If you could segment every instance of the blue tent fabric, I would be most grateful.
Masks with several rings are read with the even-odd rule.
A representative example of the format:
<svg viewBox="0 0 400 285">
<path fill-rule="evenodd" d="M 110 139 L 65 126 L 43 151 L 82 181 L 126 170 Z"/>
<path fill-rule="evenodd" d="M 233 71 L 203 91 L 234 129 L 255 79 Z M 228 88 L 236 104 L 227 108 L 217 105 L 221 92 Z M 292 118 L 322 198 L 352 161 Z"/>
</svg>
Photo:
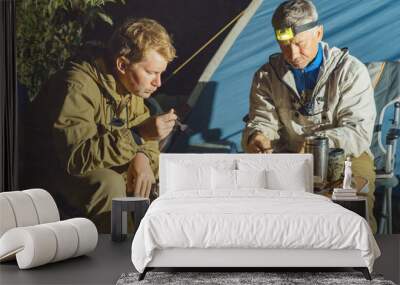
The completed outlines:
<svg viewBox="0 0 400 285">
<path fill-rule="evenodd" d="M 270 23 L 274 9 L 278 6 L 281 1 L 275 0 L 263 0 L 255 13 L 236 39 L 210 78 L 205 82 L 199 82 L 204 88 L 186 121 L 195 133 L 190 136 L 181 135 L 177 136 L 170 150 L 172 152 L 190 152 L 190 145 L 198 145 L 204 143 L 221 143 L 235 146 L 237 150 L 241 151 L 240 143 L 242 130 L 244 126 L 242 119 L 249 111 L 249 92 L 253 75 L 258 68 L 265 63 L 269 55 L 280 51 L 275 39 L 273 30 Z M 325 0 L 313 0 L 319 13 L 320 22 L 324 25 L 324 40 L 332 46 L 349 48 L 351 54 L 359 58 L 363 62 L 400 60 L 400 49 L 398 45 L 400 41 L 400 0 L 339 0 L 335 1 Z"/>
</svg>

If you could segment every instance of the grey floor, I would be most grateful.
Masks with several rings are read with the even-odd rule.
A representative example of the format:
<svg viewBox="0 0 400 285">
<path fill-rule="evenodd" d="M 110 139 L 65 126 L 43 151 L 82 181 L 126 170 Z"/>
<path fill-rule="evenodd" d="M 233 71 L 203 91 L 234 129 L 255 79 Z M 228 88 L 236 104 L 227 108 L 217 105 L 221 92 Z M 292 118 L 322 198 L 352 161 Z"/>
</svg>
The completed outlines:
<svg viewBox="0 0 400 285">
<path fill-rule="evenodd" d="M 0 265 L 0 285 L 13 284 L 115 284 L 121 274 L 125 272 L 132 272 L 134 269 L 130 259 L 130 251 L 131 239 L 118 243 L 111 242 L 109 235 L 100 235 L 98 246 L 95 251 L 87 256 L 84 256 L 28 270 L 19 270 L 15 262 L 4 263 Z M 383 255 L 376 261 L 373 272 L 383 274 L 385 278 L 400 284 L 400 235 L 393 235 L 389 236 L 377 236 L 376 238 Z"/>
</svg>

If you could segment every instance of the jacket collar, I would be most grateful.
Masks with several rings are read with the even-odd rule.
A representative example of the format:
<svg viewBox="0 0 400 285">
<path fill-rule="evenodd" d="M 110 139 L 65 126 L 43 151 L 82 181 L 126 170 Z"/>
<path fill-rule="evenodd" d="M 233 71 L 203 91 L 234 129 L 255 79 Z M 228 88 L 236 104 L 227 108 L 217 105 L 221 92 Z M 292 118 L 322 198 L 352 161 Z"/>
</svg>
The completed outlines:
<svg viewBox="0 0 400 285">
<path fill-rule="evenodd" d="M 118 90 L 117 85 L 120 84 L 117 80 L 115 75 L 112 73 L 111 69 L 104 58 L 100 57 L 95 60 L 95 66 L 97 73 L 96 75 L 97 79 L 97 83 L 102 86 L 109 95 L 117 102 L 121 101 L 121 98 L 123 98 L 127 96 L 132 94 L 128 93 L 124 93 L 118 92 Z M 120 88 L 121 91 L 124 88 Z"/>
<path fill-rule="evenodd" d="M 334 47 L 330 48 L 328 44 L 321 41 L 320 44 L 322 48 L 322 63 L 320 67 L 320 72 L 317 81 L 321 81 L 322 85 L 328 78 L 331 73 L 342 59 L 347 56 L 348 53 L 347 50 L 342 50 Z M 285 83 L 297 94 L 296 86 L 294 77 L 289 65 L 285 61 L 281 52 L 270 56 L 269 62 L 272 67 L 275 71 L 277 76 Z"/>
</svg>

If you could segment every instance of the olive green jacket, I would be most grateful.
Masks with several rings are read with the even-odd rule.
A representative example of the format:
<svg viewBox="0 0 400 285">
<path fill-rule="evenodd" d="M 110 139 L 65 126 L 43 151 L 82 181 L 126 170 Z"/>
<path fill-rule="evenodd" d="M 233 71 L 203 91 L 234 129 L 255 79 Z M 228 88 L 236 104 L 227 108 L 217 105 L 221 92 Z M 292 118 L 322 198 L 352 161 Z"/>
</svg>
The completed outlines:
<svg viewBox="0 0 400 285">
<path fill-rule="evenodd" d="M 140 145 L 136 144 L 131 132 L 131 128 L 135 127 L 150 116 L 148 108 L 144 105 L 144 99 L 133 94 L 120 94 L 117 90 L 117 80 L 106 65 L 104 59 L 101 57 L 94 60 L 72 61 L 61 71 L 55 74 L 48 82 L 42 91 L 48 99 L 55 95 L 58 99 L 59 112 L 57 112 L 52 125 L 52 133 L 54 140 L 54 145 L 61 168 L 65 169 L 70 175 L 84 175 L 93 170 L 101 168 L 115 168 L 121 173 L 126 171 L 128 165 L 137 152 L 142 152 L 149 158 L 152 169 L 157 175 L 159 151 L 158 141 L 150 140 Z"/>
</svg>

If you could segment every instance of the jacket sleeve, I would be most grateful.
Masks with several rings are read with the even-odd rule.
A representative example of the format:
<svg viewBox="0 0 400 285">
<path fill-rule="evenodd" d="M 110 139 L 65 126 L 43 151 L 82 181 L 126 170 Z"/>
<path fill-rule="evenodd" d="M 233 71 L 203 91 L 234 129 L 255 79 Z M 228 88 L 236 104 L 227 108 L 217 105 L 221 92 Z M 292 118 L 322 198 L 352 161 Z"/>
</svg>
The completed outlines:
<svg viewBox="0 0 400 285">
<path fill-rule="evenodd" d="M 160 155 L 159 146 L 159 142 L 156 140 L 151 140 L 147 141 L 142 145 L 138 147 L 138 151 L 142 152 L 149 158 L 150 164 L 151 167 L 156 178 L 158 177 L 159 153 Z"/>
<path fill-rule="evenodd" d="M 65 92 L 66 95 L 58 117 L 53 126 L 55 143 L 58 155 L 63 166 L 69 174 L 76 175 L 83 175 L 90 171 L 100 168 L 107 168 L 124 165 L 131 160 L 138 150 L 138 146 L 136 145 L 129 129 L 125 128 L 115 129 L 111 131 L 105 130 L 101 130 L 101 126 L 96 124 L 95 120 L 96 112 L 100 112 L 100 102 L 101 96 L 94 96 L 95 92 L 100 92 L 95 84 L 86 82 L 83 84 L 78 81 L 68 81 L 64 87 L 60 86 L 58 92 Z"/>
<path fill-rule="evenodd" d="M 339 82 L 339 88 L 341 95 L 337 108 L 335 121 L 337 127 L 323 132 L 329 139 L 330 147 L 339 147 L 344 149 L 345 153 L 356 157 L 360 156 L 363 152 L 368 151 L 372 140 L 373 131 L 376 115 L 376 110 L 371 80 L 366 67 L 360 62 L 353 58 L 347 71 Z"/>
<path fill-rule="evenodd" d="M 250 102 L 249 119 L 243 132 L 242 141 L 242 146 L 245 151 L 247 151 L 248 138 L 257 131 L 262 132 L 270 141 L 278 140 L 279 138 L 278 130 L 282 127 L 273 101 L 271 97 L 271 81 L 266 70 L 260 69 L 254 76 L 250 93 Z"/>
<path fill-rule="evenodd" d="M 153 172 L 156 178 L 158 177 L 158 173 L 159 153 L 160 153 L 159 148 L 159 142 L 156 140 L 147 140 L 142 144 L 138 146 L 138 151 L 144 153 L 149 159 L 150 165 Z M 136 116 L 133 116 L 130 125 L 134 127 L 140 124 L 144 121 L 150 117 L 150 111 L 148 107 L 144 103 L 144 99 L 137 99 L 134 104 L 137 106 L 143 106 L 135 110 L 140 113 L 140 117 Z"/>
</svg>

